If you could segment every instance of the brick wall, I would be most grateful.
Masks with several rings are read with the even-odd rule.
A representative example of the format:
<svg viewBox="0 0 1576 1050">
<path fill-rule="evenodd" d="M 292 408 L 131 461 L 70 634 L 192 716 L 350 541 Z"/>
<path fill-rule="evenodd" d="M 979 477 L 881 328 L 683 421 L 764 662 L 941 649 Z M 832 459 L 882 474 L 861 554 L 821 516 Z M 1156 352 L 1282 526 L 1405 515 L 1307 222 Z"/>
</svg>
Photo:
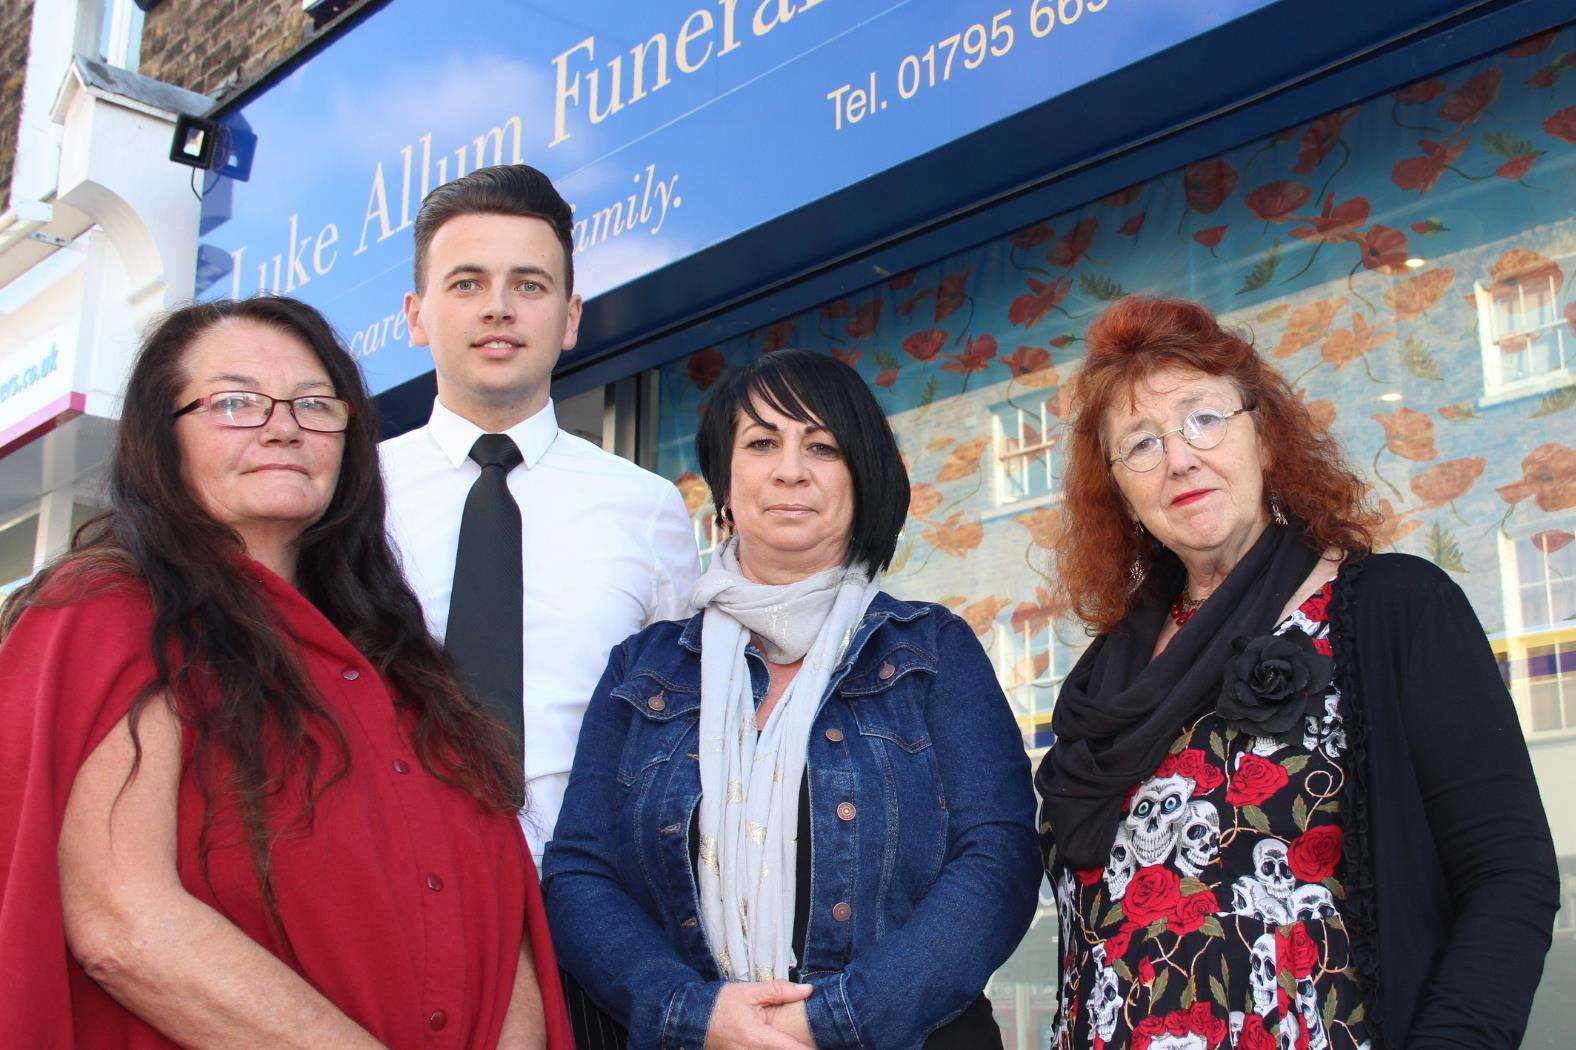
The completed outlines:
<svg viewBox="0 0 1576 1050">
<path fill-rule="evenodd" d="M 24 74 L 26 65 L 33 4 L 31 0 L 0 4 L 0 213 L 8 207 L 12 172 L 18 138 Z"/>
<path fill-rule="evenodd" d="M 300 0 L 165 0 L 145 15 L 139 73 L 216 98 L 251 80 L 304 43 L 310 35 L 311 21 Z"/>
</svg>

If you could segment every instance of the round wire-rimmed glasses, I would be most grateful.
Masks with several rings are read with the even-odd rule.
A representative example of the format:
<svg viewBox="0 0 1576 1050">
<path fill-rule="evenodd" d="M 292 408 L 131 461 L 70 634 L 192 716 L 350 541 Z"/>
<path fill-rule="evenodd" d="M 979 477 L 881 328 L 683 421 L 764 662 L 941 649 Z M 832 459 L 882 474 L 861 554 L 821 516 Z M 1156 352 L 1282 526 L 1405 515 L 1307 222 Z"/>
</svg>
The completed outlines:
<svg viewBox="0 0 1576 1050">
<path fill-rule="evenodd" d="M 346 430 L 354 410 L 350 403 L 340 398 L 316 394 L 282 399 L 254 391 L 220 391 L 197 398 L 173 412 L 171 419 L 199 410 L 205 411 L 217 425 L 232 428 L 257 428 L 266 425 L 276 405 L 285 404 L 300 429 L 322 433 L 338 433 Z"/>
<path fill-rule="evenodd" d="M 1108 460 L 1111 465 L 1122 464 L 1135 473 L 1143 473 L 1153 469 L 1161 463 L 1165 454 L 1165 438 L 1172 434 L 1180 434 L 1191 447 L 1198 450 L 1208 450 L 1218 446 L 1224 440 L 1230 419 L 1257 408 L 1256 404 L 1249 403 L 1235 410 L 1225 411 L 1214 408 L 1200 408 L 1188 415 L 1181 426 L 1156 434 L 1141 431 L 1127 435 L 1119 442 L 1119 453 Z"/>
</svg>

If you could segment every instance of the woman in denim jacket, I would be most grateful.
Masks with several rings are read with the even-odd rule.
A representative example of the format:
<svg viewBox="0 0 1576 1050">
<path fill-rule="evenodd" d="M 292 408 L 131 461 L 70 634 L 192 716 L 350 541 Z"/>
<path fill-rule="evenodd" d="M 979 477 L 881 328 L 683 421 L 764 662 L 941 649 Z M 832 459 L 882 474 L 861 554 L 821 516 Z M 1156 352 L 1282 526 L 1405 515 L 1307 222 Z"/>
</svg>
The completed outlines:
<svg viewBox="0 0 1576 1050">
<path fill-rule="evenodd" d="M 724 377 L 704 407 L 697 443 L 702 470 L 731 535 L 695 588 L 696 617 L 652 626 L 616 648 L 588 709 L 559 822 L 544 861 L 544 888 L 559 958 L 596 1001 L 628 1026 L 630 1047 L 988 1047 L 1001 1045 L 982 987 L 1020 941 L 1034 912 L 1040 876 L 1030 775 L 1018 728 L 985 654 L 967 623 L 938 605 L 902 602 L 879 590 L 909 504 L 908 482 L 892 431 L 858 373 L 829 357 L 793 350 L 770 354 Z"/>
</svg>

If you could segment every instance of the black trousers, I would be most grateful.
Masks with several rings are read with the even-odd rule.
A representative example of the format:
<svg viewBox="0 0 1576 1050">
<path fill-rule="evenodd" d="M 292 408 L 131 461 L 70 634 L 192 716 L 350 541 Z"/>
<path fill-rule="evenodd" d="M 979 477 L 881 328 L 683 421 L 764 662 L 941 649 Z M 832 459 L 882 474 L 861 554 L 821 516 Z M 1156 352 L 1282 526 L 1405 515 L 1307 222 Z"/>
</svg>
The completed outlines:
<svg viewBox="0 0 1576 1050">
<path fill-rule="evenodd" d="M 627 1031 L 621 1025 L 597 1005 L 567 970 L 560 970 L 571 1028 L 577 1050 L 626 1050 L 628 1041 Z"/>
</svg>

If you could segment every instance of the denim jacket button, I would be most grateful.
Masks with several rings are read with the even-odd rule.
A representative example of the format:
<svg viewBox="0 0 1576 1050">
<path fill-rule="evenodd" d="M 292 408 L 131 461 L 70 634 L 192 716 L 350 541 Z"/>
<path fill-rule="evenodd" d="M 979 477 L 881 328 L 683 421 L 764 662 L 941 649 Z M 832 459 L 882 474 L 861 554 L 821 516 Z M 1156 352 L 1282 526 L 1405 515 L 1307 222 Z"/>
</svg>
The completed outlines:
<svg viewBox="0 0 1576 1050">
<path fill-rule="evenodd" d="M 687 928 L 695 928 L 698 924 L 698 919 L 692 916 L 685 919 L 681 924 L 682 927 Z"/>
<path fill-rule="evenodd" d="M 839 922 L 846 922 L 851 918 L 852 912 L 852 908 L 850 904 L 846 902 L 839 902 L 832 907 L 832 914 L 835 920 Z"/>
<path fill-rule="evenodd" d="M 663 692 L 658 692 L 647 701 L 647 705 L 652 711 L 659 712 L 663 711 L 666 705 Z"/>
<path fill-rule="evenodd" d="M 885 681 L 891 679 L 895 672 L 895 667 L 889 662 L 883 662 L 877 672 L 877 676 L 880 680 Z"/>
<path fill-rule="evenodd" d="M 831 727 L 825 730 L 825 738 L 832 743 L 841 743 L 844 739 L 844 732 L 836 727 Z"/>
<path fill-rule="evenodd" d="M 853 821 L 857 813 L 855 805 L 849 802 L 843 802 L 837 806 L 836 811 L 837 817 L 841 820 L 846 822 Z"/>
</svg>

